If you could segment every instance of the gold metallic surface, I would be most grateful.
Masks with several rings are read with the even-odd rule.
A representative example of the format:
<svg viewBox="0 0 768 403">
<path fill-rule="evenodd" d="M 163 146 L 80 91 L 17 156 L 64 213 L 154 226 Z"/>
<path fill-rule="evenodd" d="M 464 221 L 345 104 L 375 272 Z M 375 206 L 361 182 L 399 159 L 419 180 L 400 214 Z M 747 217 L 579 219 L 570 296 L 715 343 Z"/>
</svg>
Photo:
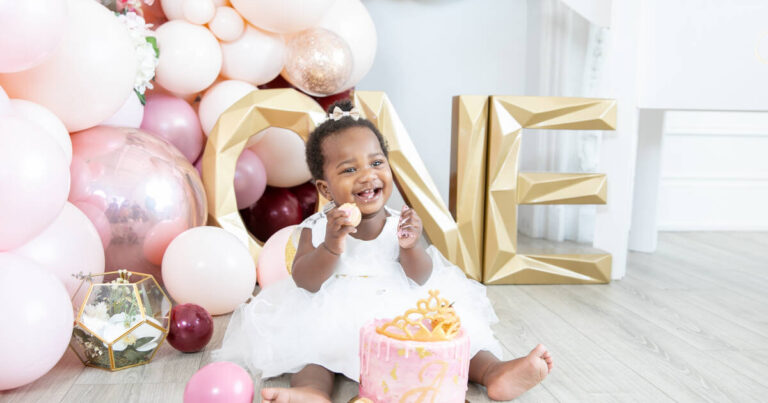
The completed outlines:
<svg viewBox="0 0 768 403">
<path fill-rule="evenodd" d="M 536 129 L 614 130 L 616 121 L 616 100 L 580 98 L 514 96 L 491 96 L 487 162 L 485 225 L 484 282 L 490 284 L 523 284 L 602 283 L 610 281 L 610 255 L 604 254 L 584 255 L 518 255 L 517 244 L 517 204 L 603 204 L 606 200 L 606 186 L 604 174 L 575 174 L 519 173 L 519 156 L 523 128 Z"/>
<path fill-rule="evenodd" d="M 464 270 L 469 277 L 482 282 L 484 227 L 486 160 L 486 149 L 488 122 L 488 108 L 489 100 L 487 96 L 464 96 L 453 97 L 452 132 L 449 209 L 458 226 L 458 249 L 455 263 Z"/>
<path fill-rule="evenodd" d="M 209 136 L 202 158 L 203 181 L 207 196 L 209 208 L 209 224 L 219 225 L 246 244 L 253 258 L 256 262 L 262 245 L 247 231 L 237 208 L 234 186 L 234 178 L 236 162 L 251 136 L 269 127 L 278 127 L 290 130 L 298 134 L 305 140 L 313 129 L 326 119 L 326 114 L 313 99 L 293 89 L 256 90 L 242 98 L 226 110 L 220 117 Z M 320 198 L 317 205 L 321 206 L 327 202 Z"/>
<path fill-rule="evenodd" d="M 389 147 L 389 161 L 399 190 L 405 200 L 421 217 L 425 233 L 433 245 L 449 260 L 465 270 L 470 266 L 470 274 L 479 275 L 479 270 L 473 264 L 471 256 L 457 224 L 441 197 L 422 160 L 390 101 L 384 93 L 369 91 L 355 91 L 354 101 L 363 116 L 373 122 L 385 138 Z"/>
</svg>

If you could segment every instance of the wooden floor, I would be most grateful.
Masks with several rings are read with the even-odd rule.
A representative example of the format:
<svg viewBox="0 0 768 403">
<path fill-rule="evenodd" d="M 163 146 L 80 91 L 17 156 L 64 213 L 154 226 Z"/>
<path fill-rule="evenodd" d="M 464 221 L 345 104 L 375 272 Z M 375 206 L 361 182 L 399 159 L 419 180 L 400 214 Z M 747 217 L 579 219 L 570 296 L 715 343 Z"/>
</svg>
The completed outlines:
<svg viewBox="0 0 768 403">
<path fill-rule="evenodd" d="M 495 328 L 509 358 L 524 354 L 537 343 L 542 342 L 551 350 L 555 360 L 555 369 L 545 381 L 518 400 L 531 402 L 614 401 L 748 402 L 768 400 L 768 233 L 663 233 L 656 254 L 630 253 L 627 277 L 608 285 L 580 286 L 490 286 L 488 292 L 501 321 Z M 219 347 L 229 317 L 216 317 L 216 333 L 206 352 L 183 355 L 165 344 L 151 364 L 114 373 L 84 367 L 71 352 L 67 352 L 54 369 L 36 382 L 18 389 L 0 393 L 1 402 L 181 402 L 186 382 L 197 369 L 210 362 L 210 350 Z M 357 383 L 338 378 L 334 401 L 346 402 L 357 393 Z M 481 387 L 471 386 L 467 398 L 471 403 L 488 401 Z M 264 383 L 268 385 L 287 385 L 286 377 Z"/>
</svg>

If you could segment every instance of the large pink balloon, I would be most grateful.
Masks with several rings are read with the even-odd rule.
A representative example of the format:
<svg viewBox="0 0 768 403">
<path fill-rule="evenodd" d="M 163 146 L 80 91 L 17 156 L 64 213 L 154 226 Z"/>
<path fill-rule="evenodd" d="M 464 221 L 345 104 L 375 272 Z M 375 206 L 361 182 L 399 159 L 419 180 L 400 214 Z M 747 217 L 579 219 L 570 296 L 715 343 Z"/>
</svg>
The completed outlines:
<svg viewBox="0 0 768 403">
<path fill-rule="evenodd" d="M 249 403 L 253 400 L 254 390 L 253 382 L 247 371 L 232 362 L 221 361 L 209 364 L 197 371 L 188 381 L 184 393 L 183 403 Z"/>
<path fill-rule="evenodd" d="M 54 114 L 46 108 L 33 102 L 19 99 L 10 100 L 11 111 L 11 115 L 25 120 L 41 127 L 62 150 L 67 158 L 67 162 L 70 163 L 72 156 L 72 146 L 69 133 L 61 120 Z"/>
<path fill-rule="evenodd" d="M 271 127 L 253 136 L 255 143 L 249 148 L 259 157 L 266 168 L 268 185 L 278 187 L 290 187 L 302 184 L 310 180 L 311 176 L 305 157 L 305 143 L 296 133 L 286 129 Z"/>
<path fill-rule="evenodd" d="M 156 135 L 174 145 L 191 163 L 196 160 L 203 148 L 204 138 L 198 117 L 193 108 L 183 99 L 167 95 L 151 95 L 146 101 L 143 119 L 139 128 Z"/>
<path fill-rule="evenodd" d="M 163 258 L 162 267 L 162 274 L 167 290 L 177 303 L 193 303 L 201 306 L 213 315 L 219 315 L 229 313 L 251 296 L 256 282 L 255 264 L 244 242 L 222 228 L 209 226 L 191 228 L 175 238 L 168 247 Z"/>
<path fill-rule="evenodd" d="M 93 222 L 100 233 L 106 232 L 104 218 L 109 224 L 109 241 L 105 253 L 107 271 L 122 269 L 150 273 L 160 280 L 157 254 L 163 255 L 166 247 L 174 237 L 186 229 L 204 224 L 207 217 L 206 200 L 200 179 L 192 166 L 178 150 L 166 142 L 148 133 L 134 129 L 99 126 L 73 135 L 73 160 L 72 167 L 73 185 L 69 201 L 78 206 L 87 203 L 88 216 L 98 218 Z"/>
<path fill-rule="evenodd" d="M 133 88 L 137 67 L 137 58 L 133 42 L 127 27 L 119 21 L 113 13 L 94 0 L 66 0 L 69 7 L 69 24 L 61 44 L 51 56 L 34 68 L 16 73 L 0 74 L 0 82 L 10 97 L 30 100 L 49 109 L 61 119 L 70 132 L 86 129 L 95 125 L 114 114 L 121 106 Z"/>
<path fill-rule="evenodd" d="M 285 249 L 287 244 L 290 240 L 291 235 L 297 226 L 291 225 L 281 229 L 271 236 L 265 243 L 258 257 L 257 270 L 258 283 L 260 287 L 265 288 L 281 280 L 290 276 L 288 267 L 287 266 Z"/>
<path fill-rule="evenodd" d="M 310 1 L 302 0 L 231 0 L 233 7 L 249 22 L 255 26 L 269 31 L 283 34 L 300 31 L 316 25 L 319 20 L 335 0 L 314 0 Z"/>
<path fill-rule="evenodd" d="M 372 19 L 366 8 L 360 0 L 335 0 L 319 22 L 317 26 L 334 32 L 347 42 L 351 50 L 353 62 L 352 74 L 343 87 L 345 89 L 353 87 L 365 76 L 372 66 L 375 57 L 377 45 L 377 37 L 375 27 Z"/>
<path fill-rule="evenodd" d="M 67 291 L 56 277 L 31 260 L 9 253 L 0 253 L 0 317 L 3 321 L 0 332 L 0 390 L 12 389 L 32 382 L 46 373 L 57 363 L 66 350 L 71 336 L 73 320 L 73 312 Z"/>
<path fill-rule="evenodd" d="M 235 40 L 221 44 L 223 61 L 221 74 L 226 78 L 245 81 L 255 85 L 264 84 L 272 80 L 279 74 L 283 67 L 283 60 L 285 56 L 285 42 L 282 36 L 257 29 L 252 26 L 247 25 L 243 34 Z"/>
<path fill-rule="evenodd" d="M 68 15 L 66 2 L 61 0 L 0 0 L 0 72 L 15 72 L 31 68 L 44 61 L 60 44 L 67 25 Z"/>
<path fill-rule="evenodd" d="M 15 117 L 2 117 L 0 121 L 0 251 L 12 249 L 21 245 L 37 235 L 58 216 L 66 201 L 69 190 L 70 178 L 67 157 L 61 149 L 41 127 Z"/>
<path fill-rule="evenodd" d="M 248 149 L 244 149 L 237 161 L 234 180 L 234 186 L 237 202 L 238 209 L 242 209 L 251 205 L 257 201 L 263 194 L 267 184 L 267 180 L 265 168 L 258 156 Z"/>
<path fill-rule="evenodd" d="M 257 90 L 255 86 L 247 82 L 235 80 L 226 80 L 215 84 L 210 87 L 203 96 L 200 102 L 198 110 L 201 125 L 204 133 L 208 135 L 211 131 L 222 113 L 233 104 L 241 98 L 251 92 Z"/>
<path fill-rule="evenodd" d="M 159 63 L 157 67 L 155 80 L 162 86 L 173 93 L 182 94 L 192 94 L 202 91 L 212 84 L 220 73 L 222 62 L 222 55 L 219 43 L 211 32 L 204 27 L 179 20 L 174 20 L 161 25 L 155 32 L 160 52 Z"/>
<path fill-rule="evenodd" d="M 56 220 L 41 233 L 25 244 L 11 251 L 14 254 L 28 258 L 39 264 L 50 272 L 56 275 L 65 286 L 70 296 L 74 296 L 81 281 L 73 276 L 81 272 L 85 274 L 94 274 L 103 273 L 105 262 L 104 251 L 100 236 L 87 216 L 71 203 L 66 203 Z"/>
</svg>

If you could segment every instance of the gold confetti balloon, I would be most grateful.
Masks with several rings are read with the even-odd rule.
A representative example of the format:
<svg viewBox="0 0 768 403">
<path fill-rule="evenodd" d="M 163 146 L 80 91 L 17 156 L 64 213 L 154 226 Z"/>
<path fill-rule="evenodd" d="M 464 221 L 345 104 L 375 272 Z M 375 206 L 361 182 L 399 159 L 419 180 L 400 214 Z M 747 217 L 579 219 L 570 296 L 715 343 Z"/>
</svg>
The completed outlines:
<svg viewBox="0 0 768 403">
<path fill-rule="evenodd" d="M 315 96 L 328 96 L 344 90 L 344 85 L 350 77 L 353 69 L 352 53 L 349 46 L 344 39 L 335 33 L 323 28 L 312 28 L 287 38 L 285 65 L 282 74 L 284 78 L 297 88 L 308 94 Z"/>
</svg>

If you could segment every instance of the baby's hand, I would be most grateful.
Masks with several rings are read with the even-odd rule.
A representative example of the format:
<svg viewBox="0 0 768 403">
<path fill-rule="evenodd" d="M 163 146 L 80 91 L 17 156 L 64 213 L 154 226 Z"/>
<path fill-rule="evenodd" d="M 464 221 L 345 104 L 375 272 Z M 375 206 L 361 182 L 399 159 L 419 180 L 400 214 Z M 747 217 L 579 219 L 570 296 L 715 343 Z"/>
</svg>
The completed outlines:
<svg viewBox="0 0 768 403">
<path fill-rule="evenodd" d="M 397 233 L 400 248 L 409 249 L 417 245 L 422 232 L 422 222 L 415 210 L 404 205 L 402 210 Z"/>
<path fill-rule="evenodd" d="M 356 232 L 356 227 L 350 222 L 350 212 L 336 208 L 335 208 L 326 214 L 327 219 L 326 234 L 324 243 L 326 248 L 332 253 L 339 255 L 344 251 L 346 235 Z"/>
</svg>

